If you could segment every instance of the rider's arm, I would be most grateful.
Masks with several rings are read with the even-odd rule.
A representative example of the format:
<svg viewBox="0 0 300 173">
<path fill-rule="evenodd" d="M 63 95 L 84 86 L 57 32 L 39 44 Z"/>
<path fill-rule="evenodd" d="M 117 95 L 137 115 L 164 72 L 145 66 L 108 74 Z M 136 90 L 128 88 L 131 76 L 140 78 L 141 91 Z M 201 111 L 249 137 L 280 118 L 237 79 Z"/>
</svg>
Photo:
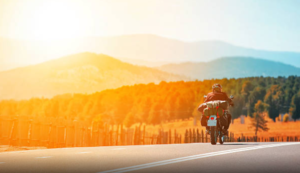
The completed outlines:
<svg viewBox="0 0 300 173">
<path fill-rule="evenodd" d="M 211 101 L 211 99 L 210 92 L 206 97 L 204 101 L 204 103 Z"/>
<path fill-rule="evenodd" d="M 227 94 L 224 92 L 226 99 L 227 100 L 229 104 L 233 106 L 234 105 L 233 101 L 229 98 Z"/>
</svg>

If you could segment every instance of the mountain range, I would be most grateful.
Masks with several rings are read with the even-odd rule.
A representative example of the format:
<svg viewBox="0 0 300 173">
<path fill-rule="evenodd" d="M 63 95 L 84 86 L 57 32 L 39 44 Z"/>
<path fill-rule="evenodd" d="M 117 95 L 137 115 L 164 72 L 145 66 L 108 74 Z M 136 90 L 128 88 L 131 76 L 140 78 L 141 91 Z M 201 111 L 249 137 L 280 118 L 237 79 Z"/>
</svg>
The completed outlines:
<svg viewBox="0 0 300 173">
<path fill-rule="evenodd" d="M 300 68 L 282 63 L 262 59 L 247 57 L 227 57 L 221 58 L 208 62 L 191 62 L 167 64 L 154 68 L 129 64 L 112 57 L 102 54 L 98 54 L 86 52 L 67 56 L 42 63 L 0 72 L 0 87 L 0 99 L 28 99 L 34 97 L 44 97 L 48 98 L 56 95 L 68 93 L 91 93 L 108 89 L 112 89 L 124 86 L 145 83 L 158 83 L 162 81 L 198 80 L 210 79 L 233 78 L 238 78 L 258 76 L 269 76 L 274 77 L 281 76 L 300 75 Z"/>
<path fill-rule="evenodd" d="M 195 63 L 191 62 L 182 63 L 176 64 L 169 64 L 157 67 L 157 69 L 170 73 L 187 76 L 193 79 L 203 80 L 204 79 L 209 79 L 216 78 L 214 79 L 231 78 L 240 78 L 257 76 L 261 76 L 268 77 L 266 76 L 275 77 L 282 76 L 286 77 L 292 75 L 296 75 L 300 76 L 300 68 L 282 63 L 266 60 L 254 58 L 244 57 L 225 57 L 227 58 L 222 58 L 208 62 Z"/>
<path fill-rule="evenodd" d="M 162 81 L 171 81 L 188 80 L 189 78 L 160 71 L 161 70 L 145 67 L 137 66 L 122 62 L 121 61 L 106 55 L 86 52 L 72 55 L 48 61 L 40 64 L 17 68 L 12 70 L 4 71 L 0 72 L 0 99 L 28 99 L 32 97 L 44 97 L 48 98 L 59 94 L 70 93 L 91 93 L 107 89 L 111 89 L 127 85 L 132 85 L 142 83 L 158 83 Z"/>
<path fill-rule="evenodd" d="M 138 34 L 134 35 L 130 35 L 109 37 L 93 37 L 54 41 L 50 42 L 38 41 L 13 40 L 13 39 L 0 38 L 0 70 L 5 70 L 26 65 L 40 63 L 48 60 L 82 52 L 86 52 L 103 53 L 135 65 L 154 66 L 158 66 L 171 63 L 194 62 L 207 62 L 224 57 L 253 57 L 280 62 L 298 67 L 300 67 L 300 53 L 296 52 L 286 52 L 259 50 L 232 45 L 232 44 L 220 41 L 208 41 L 186 42 L 167 38 L 149 34 Z"/>
</svg>

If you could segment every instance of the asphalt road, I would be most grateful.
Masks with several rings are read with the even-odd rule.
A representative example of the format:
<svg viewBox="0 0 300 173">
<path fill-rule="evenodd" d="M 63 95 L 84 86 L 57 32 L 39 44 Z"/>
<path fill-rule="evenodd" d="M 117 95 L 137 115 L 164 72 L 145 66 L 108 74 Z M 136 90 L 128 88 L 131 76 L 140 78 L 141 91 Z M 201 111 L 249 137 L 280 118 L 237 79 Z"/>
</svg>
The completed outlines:
<svg viewBox="0 0 300 173">
<path fill-rule="evenodd" d="M 124 172 L 145 172 L 149 173 L 170 172 L 180 172 L 184 173 L 193 172 L 231 172 L 252 173 L 260 172 L 269 173 L 279 172 L 300 173 L 300 143 L 278 143 L 274 142 L 272 143 L 226 143 L 223 145 L 217 145 L 213 146 L 208 143 L 180 144 L 164 145 L 117 146 L 103 147 L 75 148 L 51 149 L 26 151 L 8 152 L 0 153 L 0 172 L 6 173 L 13 172 L 26 172 L 30 173 L 41 172 L 65 172 L 70 173 L 85 172 L 98 173 L 103 172 L 107 173 Z"/>
</svg>

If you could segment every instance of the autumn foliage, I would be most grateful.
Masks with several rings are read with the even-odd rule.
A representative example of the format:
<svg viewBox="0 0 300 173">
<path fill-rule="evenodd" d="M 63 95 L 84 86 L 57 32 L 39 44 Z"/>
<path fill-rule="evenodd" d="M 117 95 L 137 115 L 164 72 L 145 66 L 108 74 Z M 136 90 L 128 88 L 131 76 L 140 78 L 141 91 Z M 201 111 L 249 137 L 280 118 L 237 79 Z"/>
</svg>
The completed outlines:
<svg viewBox="0 0 300 173">
<path fill-rule="evenodd" d="M 29 100 L 4 100 L 0 102 L 0 116 L 20 116 L 43 117 L 60 117 L 71 120 L 91 120 L 108 124 L 123 124 L 128 127 L 136 123 L 143 123 L 151 125 L 159 124 L 175 120 L 185 120 L 195 116 L 199 116 L 197 109 L 198 105 L 203 102 L 203 96 L 211 91 L 211 86 L 215 83 L 219 83 L 223 86 L 223 90 L 229 95 L 234 95 L 235 108 L 230 108 L 234 119 L 243 114 L 251 116 L 255 113 L 255 105 L 259 99 L 269 105 L 268 113 L 270 118 L 274 120 L 281 113 L 286 113 L 290 111 L 294 119 L 299 119 L 298 115 L 294 115 L 293 112 L 298 112 L 297 108 L 299 104 L 297 100 L 299 94 L 300 82 L 300 77 L 291 76 L 287 78 L 281 77 L 276 78 L 266 77 L 260 77 L 236 79 L 207 80 L 186 82 L 182 81 L 174 82 L 162 82 L 157 85 L 153 83 L 128 86 L 124 86 L 117 89 L 111 89 L 91 94 L 65 94 L 56 96 L 50 99 L 46 98 L 33 98 Z"/>
</svg>

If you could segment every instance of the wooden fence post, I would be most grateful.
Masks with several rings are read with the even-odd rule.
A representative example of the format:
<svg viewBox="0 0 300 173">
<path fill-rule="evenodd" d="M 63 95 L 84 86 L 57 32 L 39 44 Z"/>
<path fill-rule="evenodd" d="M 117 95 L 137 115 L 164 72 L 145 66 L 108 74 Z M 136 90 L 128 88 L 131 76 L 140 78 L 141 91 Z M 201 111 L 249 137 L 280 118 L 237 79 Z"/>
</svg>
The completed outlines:
<svg viewBox="0 0 300 173">
<path fill-rule="evenodd" d="M 123 145 L 124 145 L 124 135 L 123 124 L 121 124 L 120 131 L 120 144 Z"/>
<path fill-rule="evenodd" d="M 204 143 L 204 133 L 202 129 L 201 131 L 201 139 L 202 137 L 201 142 Z"/>
<path fill-rule="evenodd" d="M 28 139 L 29 135 L 30 123 L 29 117 L 25 116 L 23 116 L 18 118 L 19 123 L 18 124 L 18 134 L 19 140 L 18 145 L 21 146 L 29 146 L 29 142 L 28 144 L 29 138 Z M 1 125 L 1 121 L 0 123 Z"/>
<path fill-rule="evenodd" d="M 142 125 L 138 126 L 138 132 L 137 145 L 140 145 L 141 141 L 141 126 Z"/>
<path fill-rule="evenodd" d="M 66 120 L 68 121 L 65 121 L 66 131 L 66 145 L 64 146 L 69 147 L 74 147 L 75 135 L 76 135 L 75 132 L 75 128 L 74 121 L 70 120 Z M 96 145 L 94 144 L 93 144 L 94 146 Z M 93 126 L 92 128 L 94 129 Z"/>
<path fill-rule="evenodd" d="M 114 146 L 115 145 L 114 138 L 114 125 L 111 125 L 110 134 L 110 146 Z"/>
<path fill-rule="evenodd" d="M 193 134 L 192 139 L 192 143 L 196 142 L 196 135 L 194 127 L 193 129 L 193 133 L 192 136 Z"/>
<path fill-rule="evenodd" d="M 171 142 L 172 138 L 171 135 L 172 137 L 171 129 L 169 129 L 168 137 L 169 136 L 168 144 L 172 144 L 172 140 Z"/>
<path fill-rule="evenodd" d="M 49 147 L 51 148 L 55 148 L 56 146 L 56 129 L 57 131 L 56 126 L 56 125 L 55 121 L 56 123 L 56 118 L 50 118 L 49 123 L 49 129 L 50 127 L 49 136 Z M 29 124 L 30 129 L 31 128 L 31 124 Z M 28 122 L 31 123 L 31 121 Z"/>
<path fill-rule="evenodd" d="M 30 135 L 30 146 L 39 146 L 40 138 L 40 120 L 39 118 L 35 118 L 35 120 L 34 118 L 31 124 Z"/>
<path fill-rule="evenodd" d="M 137 145 L 137 143 L 138 131 L 137 126 L 135 126 L 134 139 L 134 145 Z"/>
<path fill-rule="evenodd" d="M 188 130 L 186 129 L 184 141 L 184 143 L 188 143 Z"/>
<path fill-rule="evenodd" d="M 162 128 L 161 131 L 161 144 L 164 144 L 164 132 Z"/>
<path fill-rule="evenodd" d="M 10 147 L 13 143 L 13 134 L 15 130 L 16 119 L 12 119 L 12 126 L 10 130 L 9 137 L 9 145 Z"/>
<path fill-rule="evenodd" d="M 175 128 L 174 133 L 174 142 L 175 144 L 178 143 L 177 135 L 176 130 Z"/>
<path fill-rule="evenodd" d="M 104 124 L 103 135 L 102 140 L 103 146 L 107 146 L 107 141 L 106 143 L 107 139 L 107 124 Z"/>
<path fill-rule="evenodd" d="M 143 145 L 146 145 L 145 141 L 146 143 L 145 137 L 146 139 L 146 126 L 144 124 L 143 131 Z M 147 135 L 148 135 L 148 134 L 147 133 Z"/>
<path fill-rule="evenodd" d="M 137 126 L 135 126 L 134 137 L 134 145 L 137 145 L 137 139 L 138 133 Z"/>
<path fill-rule="evenodd" d="M 160 134 L 161 136 L 160 132 L 161 133 L 159 128 L 157 138 L 157 144 L 161 144 L 160 141 L 161 139 Z"/>
<path fill-rule="evenodd" d="M 41 117 L 40 120 L 39 139 L 40 143 L 39 146 L 49 147 L 50 140 L 51 124 L 51 119 L 47 117 Z"/>
<path fill-rule="evenodd" d="M 190 128 L 189 131 L 189 136 L 188 143 L 191 143 L 192 139 L 192 132 Z"/>
<path fill-rule="evenodd" d="M 199 143 L 200 141 L 200 136 L 199 129 L 197 127 L 197 131 L 196 142 Z"/>
<path fill-rule="evenodd" d="M 154 134 L 151 135 L 151 140 L 150 144 L 153 145 L 154 139 Z"/>
<path fill-rule="evenodd" d="M 132 132 L 132 129 L 127 128 L 126 139 L 126 145 L 132 145 L 133 143 L 132 144 L 133 140 L 132 142 L 133 136 L 133 134 L 129 132 Z"/>
<path fill-rule="evenodd" d="M 120 125 L 118 123 L 116 131 L 116 146 L 120 145 L 119 144 L 119 131 Z"/>
<path fill-rule="evenodd" d="M 2 119 L 0 133 L 1 133 L 2 141 L 0 141 L 1 143 L 1 145 L 10 145 L 10 136 L 12 131 L 13 125 L 13 120 L 12 118 L 8 116 L 1 117 Z"/>
</svg>

